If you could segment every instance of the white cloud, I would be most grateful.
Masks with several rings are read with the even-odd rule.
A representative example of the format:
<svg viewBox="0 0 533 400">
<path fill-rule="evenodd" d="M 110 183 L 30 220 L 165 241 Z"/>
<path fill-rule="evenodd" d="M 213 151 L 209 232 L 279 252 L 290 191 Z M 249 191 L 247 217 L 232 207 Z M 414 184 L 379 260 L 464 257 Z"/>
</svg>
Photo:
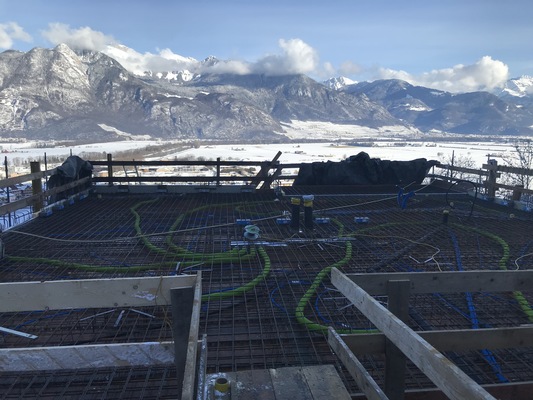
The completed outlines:
<svg viewBox="0 0 533 400">
<path fill-rule="evenodd" d="M 258 60 L 253 66 L 254 72 L 274 75 L 287 74 L 300 74 L 312 73 L 317 70 L 319 57 L 317 51 L 300 39 L 292 39 L 288 40 L 280 39 L 278 43 L 282 51 L 282 54 L 268 55 Z"/>
<path fill-rule="evenodd" d="M 8 49 L 12 47 L 15 40 L 18 40 L 26 42 L 31 42 L 32 38 L 24 29 L 15 22 L 9 22 L 5 23 L 0 23 L 0 49 Z"/>
<path fill-rule="evenodd" d="M 361 66 L 351 61 L 345 61 L 340 65 L 339 69 L 339 73 L 342 75 L 355 75 L 361 73 L 363 69 Z"/>
<path fill-rule="evenodd" d="M 62 43 L 66 44 L 73 49 L 82 50 L 93 50 L 100 51 L 105 50 L 106 46 L 118 42 L 111 36 L 94 30 L 89 27 L 83 27 L 75 29 L 71 28 L 69 25 L 61 23 L 50 23 L 47 30 L 42 31 L 43 37 L 55 45 Z"/>
<path fill-rule="evenodd" d="M 149 52 L 141 53 L 122 45 L 110 45 L 101 51 L 116 60 L 130 72 L 141 75 L 146 71 L 159 72 L 176 71 L 194 68 L 198 63 L 196 60 L 183 57 L 173 53 L 168 49 L 163 49 L 157 55 Z"/>
<path fill-rule="evenodd" d="M 140 53 L 130 48 L 120 45 L 113 37 L 87 27 L 75 29 L 66 24 L 52 22 L 42 34 L 45 38 L 55 45 L 63 43 L 74 49 L 85 49 L 101 51 L 114 58 L 130 71 L 137 74 L 142 74 L 146 71 L 158 72 L 186 70 L 198 73 L 232 73 L 239 74 L 260 73 L 270 75 L 297 74 L 306 74 L 323 78 L 334 76 L 351 76 L 365 74 L 374 69 L 365 69 L 358 64 L 350 61 L 343 62 L 337 69 L 329 62 L 320 65 L 318 53 L 315 49 L 300 39 L 280 39 L 278 43 L 280 49 L 280 53 L 266 55 L 254 62 L 234 60 L 220 61 L 214 64 L 202 65 L 199 61 L 181 56 L 166 48 L 154 53 Z M 485 56 L 470 66 L 460 64 L 452 67 L 419 74 L 411 74 L 405 71 L 382 68 L 377 69 L 373 79 L 400 79 L 418 85 L 454 92 L 464 92 L 482 90 L 490 90 L 502 86 L 509 77 L 508 66 L 500 61 L 494 60 L 489 56 Z M 13 39 L 30 41 L 31 37 L 17 24 L 12 22 L 7 24 L 0 24 L 0 48 L 11 47 Z"/>
<path fill-rule="evenodd" d="M 399 79 L 404 80 L 412 84 L 434 88 L 451 92 L 467 92 L 483 90 L 491 90 L 497 87 L 501 87 L 509 78 L 509 70 L 507 65 L 498 60 L 494 60 L 489 56 L 484 56 L 474 64 L 468 65 L 459 64 L 451 68 L 442 69 L 415 75 L 402 71 L 380 68 L 377 75 L 381 79 Z"/>
<path fill-rule="evenodd" d="M 234 60 L 229 60 L 225 61 L 220 61 L 213 65 L 209 66 L 203 67 L 201 73 L 208 73 L 221 74 L 228 73 L 242 75 L 248 74 L 252 73 L 252 68 L 250 63 L 244 61 Z"/>
</svg>

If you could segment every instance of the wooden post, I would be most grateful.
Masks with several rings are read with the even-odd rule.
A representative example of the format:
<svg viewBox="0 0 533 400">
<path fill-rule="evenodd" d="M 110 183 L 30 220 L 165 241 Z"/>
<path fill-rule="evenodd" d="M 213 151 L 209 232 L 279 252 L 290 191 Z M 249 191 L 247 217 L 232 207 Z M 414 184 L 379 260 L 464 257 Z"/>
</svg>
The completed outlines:
<svg viewBox="0 0 533 400">
<path fill-rule="evenodd" d="M 194 286 L 176 288 L 170 289 L 170 297 L 172 312 L 172 334 L 174 341 L 174 361 L 176 365 L 176 369 L 178 382 L 177 392 L 182 400 L 192 400 L 194 393 L 195 376 L 186 376 L 195 374 L 194 367 L 191 372 L 191 365 L 196 363 L 196 355 L 198 335 L 198 325 L 200 318 L 201 286 L 201 274 L 196 277 L 196 282 Z M 188 352 L 194 353 L 189 355 L 192 359 L 188 359 Z"/>
<path fill-rule="evenodd" d="M 108 166 L 107 164 L 108 174 L 108 180 L 109 178 L 108 184 L 109 186 L 113 186 L 113 182 L 112 179 L 113 175 L 112 158 L 112 154 L 107 153 L 107 158 Z"/>
<path fill-rule="evenodd" d="M 5 163 L 4 161 L 5 169 L 5 177 L 6 181 L 9 177 L 8 162 L 7 156 L 5 156 Z M 9 186 L 6 186 L 6 189 L 7 203 L 10 203 L 10 190 Z M 11 212 L 8 212 L 8 221 L 9 225 L 7 226 L 11 227 L 12 225 L 11 216 Z"/>
<path fill-rule="evenodd" d="M 42 192 L 42 181 L 40 177 L 32 180 L 32 195 L 40 195 Z M 38 197 L 35 201 L 33 205 L 33 212 L 40 212 L 43 207 L 43 201 L 42 197 Z M 40 172 L 40 162 L 30 162 L 30 169 L 32 174 L 35 173 Z"/>
<path fill-rule="evenodd" d="M 487 164 L 487 168 L 489 173 L 487 183 L 487 197 L 492 200 L 495 198 L 496 188 L 497 171 L 498 163 L 497 165 L 497 160 L 493 159 L 489 159 Z"/>
<path fill-rule="evenodd" d="M 515 185 L 515 187 L 513 190 L 512 197 L 512 201 L 520 201 L 521 199 L 522 193 L 522 189 L 524 189 L 524 185 Z"/>
<path fill-rule="evenodd" d="M 385 354 L 386 358 L 385 369 L 385 393 L 390 400 L 404 400 L 405 384 L 406 356 L 388 339 L 386 339 L 385 346 Z M 409 307 L 410 280 L 390 280 L 387 282 L 388 304 L 388 310 L 402 321 L 407 323 Z"/>
<path fill-rule="evenodd" d="M 259 172 L 258 172 L 256 176 L 252 179 L 251 184 L 255 186 L 258 188 L 260 183 L 263 182 L 263 186 L 268 179 L 268 174 L 269 170 L 273 167 L 278 160 L 282 154 L 282 153 L 283 152 L 279 151 L 278 152 L 274 158 L 269 162 L 267 161 L 263 162 Z M 268 189 L 270 185 L 271 184 L 268 184 Z"/>
<path fill-rule="evenodd" d="M 440 389 L 452 400 L 496 400 L 492 396 L 459 368 L 438 351 L 409 327 L 366 292 L 337 269 L 333 267 L 331 278 L 333 285 L 357 307 L 377 328 L 383 332 L 388 339 L 392 340 L 399 349 L 403 351 L 418 368 Z"/>
<path fill-rule="evenodd" d="M 220 167 L 221 169 L 220 162 L 220 157 L 217 157 L 216 172 L 216 186 L 220 186 Z"/>
</svg>

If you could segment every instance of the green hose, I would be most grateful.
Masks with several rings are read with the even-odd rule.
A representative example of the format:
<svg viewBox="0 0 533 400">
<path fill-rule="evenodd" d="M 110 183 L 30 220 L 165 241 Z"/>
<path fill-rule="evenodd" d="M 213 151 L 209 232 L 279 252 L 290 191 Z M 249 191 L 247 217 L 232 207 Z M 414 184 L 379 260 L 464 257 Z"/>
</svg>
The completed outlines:
<svg viewBox="0 0 533 400">
<path fill-rule="evenodd" d="M 135 220 L 134 227 L 135 231 L 145 246 L 152 251 L 159 254 L 172 255 L 180 257 L 180 259 L 185 259 L 194 261 L 230 262 L 247 257 L 246 249 L 233 249 L 224 253 L 212 253 L 207 256 L 202 253 L 197 253 L 191 252 L 177 246 L 171 242 L 173 234 L 169 233 L 166 240 L 167 244 L 175 251 L 166 250 L 154 245 L 142 232 L 141 225 L 140 227 L 141 219 L 140 215 L 137 211 L 137 208 L 147 204 L 151 204 L 159 199 L 153 199 L 140 202 L 131 207 L 130 210 L 135 216 Z M 169 230 L 173 232 L 181 222 L 186 215 L 206 208 L 211 206 L 202 206 L 191 210 L 186 213 L 179 216 Z M 226 203 L 218 205 L 217 206 L 231 205 Z"/>
<path fill-rule="evenodd" d="M 498 263 L 499 267 L 503 270 L 507 270 L 507 264 L 509 260 L 510 255 L 510 251 L 509 246 L 505 240 L 498 236 L 490 232 L 485 231 L 479 228 L 469 227 L 457 224 L 453 224 L 453 225 L 465 230 L 474 232 L 485 236 L 499 243 L 502 248 L 503 254 Z M 533 322 L 533 310 L 530 305 L 528 301 L 525 297 L 521 291 L 513 291 L 513 296 L 518 303 L 521 309 L 526 315 L 530 322 Z"/>
<path fill-rule="evenodd" d="M 222 292 L 215 292 L 203 295 L 202 297 L 202 301 L 212 300 L 217 299 L 222 299 L 238 295 L 242 295 L 256 286 L 267 277 L 270 272 L 271 268 L 271 262 L 269 257 L 265 250 L 261 246 L 256 250 L 263 260 L 264 267 L 261 273 L 251 281 L 240 287 L 230 290 Z"/>
</svg>

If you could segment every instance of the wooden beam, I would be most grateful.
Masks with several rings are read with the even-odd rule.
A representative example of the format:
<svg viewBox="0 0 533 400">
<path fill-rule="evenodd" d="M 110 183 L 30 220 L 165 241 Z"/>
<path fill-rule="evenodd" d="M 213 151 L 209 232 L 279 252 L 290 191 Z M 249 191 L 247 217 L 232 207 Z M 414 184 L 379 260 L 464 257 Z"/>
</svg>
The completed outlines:
<svg viewBox="0 0 533 400">
<path fill-rule="evenodd" d="M 456 351 L 456 352 L 487 349 L 495 350 L 500 349 L 522 347 L 529 347 L 533 342 L 533 326 L 522 326 L 520 327 L 490 328 L 486 329 L 437 330 L 433 331 L 417 331 L 416 333 L 438 350 L 442 352 L 449 351 Z M 352 352 L 357 355 L 370 354 L 383 354 L 385 351 L 385 335 L 381 333 L 372 333 L 370 334 L 353 334 L 341 335 L 341 337 Z"/>
<path fill-rule="evenodd" d="M 343 340 L 332 327 L 329 327 L 328 332 L 328 342 L 333 350 L 341 360 L 357 384 L 357 385 L 364 393 L 367 399 L 372 400 L 386 400 L 388 399 L 386 395 L 357 358 L 350 350 Z"/>
<path fill-rule="evenodd" d="M 187 359 L 188 341 L 192 314 L 194 294 L 194 287 L 183 287 L 181 288 L 173 288 L 170 292 L 172 308 L 172 332 L 174 343 L 175 362 L 177 377 L 177 393 L 184 393 L 185 389 L 184 383 L 186 378 L 185 371 Z M 182 400 L 191 400 L 190 396 Z M 184 397 L 181 394 L 179 398 Z"/>
<path fill-rule="evenodd" d="M 385 344 L 385 393 L 390 400 L 403 400 L 404 397 L 405 385 L 406 357 L 395 345 L 391 340 L 386 339 Z M 409 304 L 410 280 L 389 280 L 387 285 L 388 305 L 388 310 L 402 321 L 406 322 L 409 317 Z"/>
<path fill-rule="evenodd" d="M 158 365 L 170 365 L 174 362 L 173 342 L 146 342 L 141 343 L 104 344 L 96 345 L 63 346 L 9 349 L 0 349 L 0 372 L 17 371 L 35 371 L 92 368 Z"/>
<path fill-rule="evenodd" d="M 6 283 L 0 283 L 0 312 L 20 312 L 24 311 L 91 308 L 128 307 L 162 305 L 168 305 L 170 301 L 169 292 L 171 288 L 180 287 L 189 287 L 194 285 L 196 276 L 181 276 L 120 278 L 108 279 L 73 280 L 57 281 Z"/>
<path fill-rule="evenodd" d="M 495 384 L 481 385 L 484 389 L 499 400 L 531 400 L 531 394 L 533 391 L 533 383 L 531 380 L 526 382 L 517 382 L 501 384 Z M 443 392 L 436 388 L 430 388 L 426 389 L 410 389 L 405 392 L 405 400 L 448 400 L 448 398 Z M 352 394 L 352 400 L 365 400 L 368 398 L 362 393 L 360 394 Z"/>
<path fill-rule="evenodd" d="M 51 189 L 45 191 L 39 194 L 37 194 L 9 203 L 0 206 L 0 215 L 33 205 L 35 201 L 42 200 L 46 197 L 51 196 L 90 182 L 91 178 L 87 177 L 76 181 Z"/>
<path fill-rule="evenodd" d="M 533 169 L 529 169 L 525 168 L 508 166 L 502 165 L 498 165 L 497 170 L 497 171 L 501 172 L 510 173 L 526 176 L 533 176 Z M 486 168 L 486 165 L 483 165 L 483 168 Z"/>
<path fill-rule="evenodd" d="M 436 293 L 479 292 L 503 292 L 519 290 L 529 291 L 533 286 L 533 271 L 529 270 L 510 271 L 500 270 L 493 271 L 469 271 L 423 272 L 389 273 L 349 274 L 345 275 L 368 293 L 374 295 L 387 295 L 387 282 L 392 279 L 397 280 L 403 280 L 407 279 L 411 281 L 411 294 Z"/>
<path fill-rule="evenodd" d="M 37 172 L 19 176 L 9 178 L 0 180 L 0 188 L 8 187 L 14 185 L 31 181 L 37 179 L 41 179 L 47 176 L 49 176 L 57 172 L 57 168 L 55 168 L 50 170 Z"/>
<path fill-rule="evenodd" d="M 448 165 L 443 164 L 439 164 L 434 167 L 439 168 L 446 170 L 454 171 L 473 174 L 475 175 L 479 175 L 488 176 L 488 171 L 482 170 L 484 169 L 475 169 L 463 167 Z"/>
<path fill-rule="evenodd" d="M 533 391 L 533 381 L 528 381 L 526 382 L 517 382 L 501 384 L 495 384 L 481 385 L 484 389 L 499 400 L 531 400 L 531 394 Z M 405 400 L 446 400 L 448 399 L 439 389 L 424 389 L 420 390 L 409 390 L 405 392 Z"/>
<path fill-rule="evenodd" d="M 391 313 L 371 296 L 337 269 L 333 267 L 332 274 L 332 283 L 389 339 L 440 389 L 453 400 L 468 400 L 495 399 L 460 369 L 404 323 Z"/>
<path fill-rule="evenodd" d="M 185 364 L 183 386 L 181 399 L 186 400 L 188 399 L 193 400 L 195 395 L 196 379 L 198 375 L 197 360 L 197 356 L 200 318 L 202 290 L 201 281 L 201 271 L 198 270 L 194 287 L 194 291 L 191 314 L 189 332 L 188 337 L 186 359 Z"/>
<path fill-rule="evenodd" d="M 279 151 L 278 152 L 270 162 L 263 162 L 260 170 L 254 178 L 252 179 L 251 184 L 259 188 L 259 184 L 263 181 L 266 181 L 268 178 L 268 172 L 275 164 L 279 158 L 282 154 L 282 153 L 283 152 Z"/>
<path fill-rule="evenodd" d="M 207 385 L 207 378 L 206 374 L 207 362 L 207 338 L 206 334 L 202 334 L 202 339 L 198 341 L 198 348 L 197 352 L 198 356 L 197 361 L 198 366 L 197 368 L 198 374 L 196 386 L 197 399 L 204 400 L 204 397 L 197 394 L 202 393 Z"/>
</svg>

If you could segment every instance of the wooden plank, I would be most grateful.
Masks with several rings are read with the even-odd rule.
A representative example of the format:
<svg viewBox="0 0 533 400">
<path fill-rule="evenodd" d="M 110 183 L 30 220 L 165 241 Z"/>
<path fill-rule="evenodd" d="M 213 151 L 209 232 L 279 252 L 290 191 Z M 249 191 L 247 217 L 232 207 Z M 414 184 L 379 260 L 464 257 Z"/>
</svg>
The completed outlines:
<svg viewBox="0 0 533 400">
<path fill-rule="evenodd" d="M 273 386 L 274 393 L 277 400 L 283 400 L 287 399 L 294 400 L 310 400 L 312 395 L 307 383 L 305 376 L 300 368 L 295 368 L 287 367 L 289 368 L 270 369 L 270 374 Z"/>
<path fill-rule="evenodd" d="M 231 384 L 231 400 L 275 400 L 274 390 L 270 372 L 269 370 L 249 370 L 247 371 L 240 371 L 236 373 L 234 379 L 230 378 Z"/>
<path fill-rule="evenodd" d="M 142 168 L 140 167 L 147 166 L 155 167 L 164 166 L 215 166 L 219 163 L 222 166 L 258 166 L 268 161 L 261 160 L 255 161 L 227 161 L 221 160 L 220 163 L 216 161 L 181 161 L 159 160 L 114 160 L 110 161 L 97 160 L 95 161 L 87 161 L 94 166 L 106 166 L 110 165 L 116 167 L 132 166 Z M 295 164 L 299 166 L 301 164 Z"/>
<path fill-rule="evenodd" d="M 302 368 L 305 377 L 313 399 L 346 400 L 351 400 L 351 397 L 344 385 L 334 366 L 332 365 L 320 365 L 318 366 L 309 366 Z"/>
<path fill-rule="evenodd" d="M 533 287 L 533 270 L 527 270 L 511 271 L 501 270 L 493 271 L 469 271 L 423 272 L 389 273 L 349 274 L 345 275 L 368 293 L 374 295 L 387 295 L 387 282 L 392 279 L 397 280 L 403 280 L 407 279 L 411 281 L 410 289 L 412 294 L 435 293 L 480 292 L 502 292 L 519 290 L 530 291 Z"/>
<path fill-rule="evenodd" d="M 184 373 L 182 396 L 181 400 L 193 399 L 195 392 L 195 379 L 197 375 L 197 370 L 196 366 L 197 356 L 199 329 L 202 290 L 201 281 L 201 271 L 199 271 L 196 276 L 196 281 L 194 287 L 194 291 L 191 310 L 190 324 L 188 334 L 187 349 Z"/>
<path fill-rule="evenodd" d="M 497 183 L 494 185 L 499 189 L 504 189 L 511 190 L 526 194 L 533 194 L 533 190 L 529 189 L 521 188 L 517 188 L 516 185 L 509 185 Z"/>
<path fill-rule="evenodd" d="M 269 170 L 274 166 L 276 162 L 282 154 L 282 153 L 283 152 L 279 151 L 278 152 L 270 162 L 263 162 L 261 166 L 260 170 L 256 175 L 251 181 L 251 185 L 253 185 L 259 188 L 259 184 L 267 179 Z"/>
<path fill-rule="evenodd" d="M 0 283 L 0 312 L 19 312 L 24 311 L 90 308 L 130 307 L 141 306 L 168 305 L 170 300 L 169 292 L 171 288 L 193 286 L 196 276 L 182 276 L 121 278 L 107 279 L 100 279 L 33 282 Z"/>
<path fill-rule="evenodd" d="M 404 396 L 405 386 L 406 358 L 404 354 L 397 348 L 391 340 L 387 339 L 385 342 L 385 393 L 390 400 L 403 400 Z M 388 305 L 388 310 L 402 321 L 406 322 L 409 317 L 409 302 L 410 280 L 389 280 L 387 285 Z"/>
<path fill-rule="evenodd" d="M 18 184 L 28 182 L 37 179 L 41 179 L 47 176 L 49 176 L 57 172 L 57 168 L 55 168 L 50 170 L 37 172 L 19 176 L 9 178 L 0 180 L 0 188 L 4 188 Z"/>
<path fill-rule="evenodd" d="M 533 381 L 528 381 L 526 382 L 517 382 L 501 384 L 497 384 L 481 385 L 484 389 L 499 400 L 531 400 L 531 394 L 533 391 Z M 405 392 L 405 400 L 447 400 L 447 398 L 439 389 L 424 389 L 420 390 L 409 390 Z"/>
<path fill-rule="evenodd" d="M 32 195 L 16 201 L 5 204 L 0 207 L 0 215 L 33 205 L 37 201 L 44 199 L 46 197 L 54 195 L 76 187 L 85 184 L 89 182 L 91 178 L 87 177 L 80 180 L 63 185 L 43 192 L 39 194 Z"/>
<path fill-rule="evenodd" d="M 495 399 L 460 369 L 404 323 L 392 314 L 371 296 L 340 272 L 336 267 L 332 269 L 332 283 L 389 339 L 438 387 L 449 397 L 453 400 L 458 400 Z"/>
<path fill-rule="evenodd" d="M 529 169 L 525 168 L 508 166 L 502 165 L 498 165 L 496 170 L 500 172 L 511 173 L 526 176 L 533 176 L 533 169 Z M 483 165 L 483 169 L 487 167 L 487 165 Z"/>
<path fill-rule="evenodd" d="M 427 341 L 438 350 L 442 352 L 447 351 L 454 351 L 459 352 L 472 350 L 489 349 L 493 350 L 500 349 L 522 347 L 529 347 L 533 345 L 533 326 L 522 326 L 520 327 L 509 327 L 499 328 L 448 330 L 422 331 L 417 332 L 423 339 Z M 372 334 L 357 334 L 341 335 L 341 337 L 352 352 L 357 355 L 368 354 L 383 354 L 385 351 L 385 335 L 381 333 L 374 333 Z"/>
<path fill-rule="evenodd" d="M 224 375 L 231 383 L 231 400 L 291 400 L 295 390 L 303 390 L 302 394 L 306 395 L 305 399 L 310 400 L 315 399 L 350 400 L 351 398 L 336 370 L 333 365 L 318 365 L 302 367 L 290 367 L 266 370 L 249 370 L 232 373 L 225 373 Z M 210 380 L 213 385 L 216 375 L 211 375 Z M 296 399 L 302 398 L 298 393 Z M 291 378 L 297 377 L 296 382 Z M 278 385 L 277 392 L 274 384 Z M 272 382 L 274 377 L 276 383 Z"/>
<path fill-rule="evenodd" d="M 203 394 L 205 390 L 207 383 L 206 375 L 207 361 L 207 337 L 204 333 L 201 340 L 199 340 L 197 353 L 198 355 L 198 369 L 198 376 L 196 386 L 197 399 L 204 400 Z"/>
<path fill-rule="evenodd" d="M 449 165 L 439 164 L 434 166 L 437 168 L 447 170 L 460 172 L 473 174 L 475 175 L 479 175 L 488 176 L 488 171 L 486 171 L 482 169 L 475 169 Z"/>
<path fill-rule="evenodd" d="M 177 382 L 177 393 L 182 394 L 178 397 L 183 400 L 192 400 L 191 396 L 187 395 L 183 398 L 183 391 L 188 392 L 184 385 L 186 377 L 185 372 L 187 359 L 188 343 L 192 313 L 194 296 L 194 287 L 184 287 L 182 288 L 172 288 L 170 293 L 172 308 L 172 332 L 174 343 L 174 347 Z"/>
<path fill-rule="evenodd" d="M 333 328 L 329 326 L 328 333 L 328 342 L 356 382 L 358 386 L 369 400 L 386 400 L 388 399 L 386 395 L 357 358 L 350 350 L 341 338 Z"/>
<path fill-rule="evenodd" d="M 173 342 L 146 342 L 144 343 L 133 343 L 68 346 L 7 349 L 0 349 L 0 371 L 4 372 L 13 371 L 27 372 L 32 371 L 114 367 L 160 365 L 171 365 L 174 361 Z"/>
<path fill-rule="evenodd" d="M 142 176 L 136 177 L 114 176 L 110 178 L 108 177 L 93 177 L 92 182 L 101 182 L 105 183 L 114 182 L 118 183 L 141 182 L 152 182 L 156 183 L 165 182 L 200 182 L 235 181 L 249 181 L 254 177 L 250 176 L 239 176 L 221 175 L 220 177 L 214 176 Z"/>
<path fill-rule="evenodd" d="M 531 400 L 531 394 L 533 391 L 533 383 L 531 380 L 526 382 L 517 382 L 501 384 L 495 384 L 481 385 L 484 389 L 499 400 Z M 437 388 L 429 388 L 427 389 L 410 389 L 405 392 L 405 400 L 448 400 L 448 397 Z M 366 400 L 366 396 L 363 394 L 352 394 L 352 400 Z"/>
</svg>

